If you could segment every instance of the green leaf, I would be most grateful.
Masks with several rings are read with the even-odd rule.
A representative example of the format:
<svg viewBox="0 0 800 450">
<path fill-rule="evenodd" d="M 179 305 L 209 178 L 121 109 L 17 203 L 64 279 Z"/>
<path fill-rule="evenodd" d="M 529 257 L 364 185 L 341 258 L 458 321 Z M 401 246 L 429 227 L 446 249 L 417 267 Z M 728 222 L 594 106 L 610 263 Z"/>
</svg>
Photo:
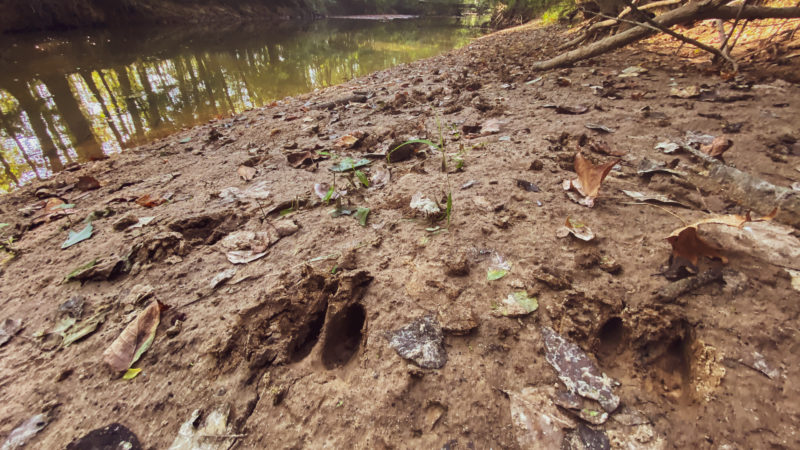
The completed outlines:
<svg viewBox="0 0 800 450">
<path fill-rule="evenodd" d="M 354 216 L 361 226 L 366 226 L 367 219 L 370 212 L 370 208 L 365 208 L 361 207 L 359 208 L 358 208 Z"/>
<path fill-rule="evenodd" d="M 64 336 L 63 346 L 66 347 L 79 340 L 80 340 L 96 331 L 99 325 L 103 323 L 106 317 L 106 310 L 101 312 L 97 313 L 82 323 L 78 329 Z"/>
<path fill-rule="evenodd" d="M 327 204 L 330 200 L 334 192 L 334 186 L 332 185 L 327 192 L 324 198 L 323 197 L 323 202 Z"/>
<path fill-rule="evenodd" d="M 294 207 L 290 207 L 280 211 L 279 214 L 281 216 L 285 216 L 290 214 L 294 212 L 295 211 Z"/>
<path fill-rule="evenodd" d="M 513 300 L 524 309 L 528 313 L 532 312 L 538 309 L 538 302 L 537 298 L 533 297 L 529 297 L 526 292 L 523 291 L 513 292 L 512 296 Z"/>
<path fill-rule="evenodd" d="M 64 249 L 90 238 L 92 235 L 93 227 L 90 222 L 86 227 L 79 232 L 75 232 L 69 229 L 68 239 L 62 244 L 61 248 Z"/>
<path fill-rule="evenodd" d="M 317 154 L 323 156 L 330 156 L 331 154 L 330 152 L 324 151 L 317 151 Z"/>
<path fill-rule="evenodd" d="M 0 229 L 6 227 L 11 225 L 8 223 L 0 223 Z"/>
<path fill-rule="evenodd" d="M 190 137 L 187 137 L 180 139 L 179 143 L 187 143 L 191 141 L 191 139 Z"/>
<path fill-rule="evenodd" d="M 368 188 L 369 186 L 369 182 L 367 177 L 363 172 L 359 170 L 355 170 L 355 174 L 358 179 L 364 186 Z"/>
<path fill-rule="evenodd" d="M 502 278 L 506 275 L 507 275 L 508 271 L 504 269 L 492 268 L 490 268 L 487 272 L 487 280 L 489 281 L 493 281 L 498 280 Z"/>
<path fill-rule="evenodd" d="M 345 157 L 337 164 L 333 166 L 330 170 L 334 172 L 344 172 L 352 170 L 361 167 L 369 165 L 371 162 L 369 159 L 363 158 L 355 160 L 349 157 Z"/>
<path fill-rule="evenodd" d="M 142 370 L 141 368 L 129 368 L 124 374 L 122 377 L 123 380 L 131 380 L 137 377 Z"/>
<path fill-rule="evenodd" d="M 332 274 L 336 274 L 336 273 L 338 269 L 338 264 L 335 264 L 331 270 L 330 273 Z"/>
<path fill-rule="evenodd" d="M 452 199 L 452 193 L 449 192 L 447 196 L 446 209 L 445 211 L 447 227 L 449 228 L 452 211 L 453 204 Z"/>
<path fill-rule="evenodd" d="M 64 278 L 63 282 L 68 282 L 80 274 L 91 269 L 97 265 L 98 259 L 93 259 L 93 260 L 77 268 L 72 271 Z"/>
</svg>

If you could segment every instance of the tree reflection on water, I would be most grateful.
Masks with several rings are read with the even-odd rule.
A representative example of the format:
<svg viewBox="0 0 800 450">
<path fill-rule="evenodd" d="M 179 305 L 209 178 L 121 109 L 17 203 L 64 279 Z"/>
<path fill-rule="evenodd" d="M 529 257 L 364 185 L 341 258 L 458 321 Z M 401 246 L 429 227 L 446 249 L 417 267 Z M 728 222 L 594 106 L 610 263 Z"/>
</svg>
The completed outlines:
<svg viewBox="0 0 800 450">
<path fill-rule="evenodd" d="M 331 20 L 278 26 L 257 24 L 223 30 L 167 28 L 151 28 L 121 31 L 97 30 L 87 35 L 76 32 L 55 37 L 5 35 L 0 60 L 4 70 L 0 74 L 0 188 L 4 192 L 34 179 L 44 179 L 73 162 L 93 160 L 167 135 L 179 129 L 267 104 L 274 100 L 332 85 L 390 66 L 432 56 L 462 45 L 479 32 L 458 19 L 415 19 L 386 22 L 355 20 Z"/>
</svg>

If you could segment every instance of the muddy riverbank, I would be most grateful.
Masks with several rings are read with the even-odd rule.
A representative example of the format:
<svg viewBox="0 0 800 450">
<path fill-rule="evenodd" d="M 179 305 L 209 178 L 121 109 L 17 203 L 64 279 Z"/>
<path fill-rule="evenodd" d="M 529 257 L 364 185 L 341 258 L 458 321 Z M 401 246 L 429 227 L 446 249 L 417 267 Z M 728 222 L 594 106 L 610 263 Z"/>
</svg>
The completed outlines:
<svg viewBox="0 0 800 450">
<path fill-rule="evenodd" d="M 785 207 L 797 198 L 800 88 L 782 65 L 764 56 L 733 79 L 713 72 L 704 60 L 659 39 L 563 70 L 534 74 L 525 68 L 567 40 L 563 30 L 530 25 L 479 38 L 467 47 L 188 129 L 100 161 L 86 163 L 3 196 L 0 211 L 4 243 L 0 303 L 10 339 L 0 347 L 0 437 L 41 413 L 31 447 L 59 448 L 111 423 L 125 426 L 112 433 L 143 448 L 168 448 L 178 435 L 211 434 L 223 449 L 237 441 L 240 448 L 529 448 L 532 442 L 571 443 L 575 448 L 798 447 L 798 283 L 797 232 Z M 759 204 L 738 196 L 695 154 L 721 135 L 733 142 L 723 160 L 783 193 Z M 108 367 L 108 349 L 129 324 L 147 315 L 136 350 L 155 329 L 153 343 L 132 366 L 130 381 Z M 574 178 L 576 152 L 610 169 L 591 208 L 572 200 L 562 186 Z M 718 215 L 740 227 L 700 224 L 698 234 L 714 246 L 690 262 L 697 246 L 676 250 L 666 238 L 688 224 Z M 218 428 L 199 429 L 208 416 L 226 418 Z M 391 151 L 412 138 L 444 145 L 415 144 Z M 781 208 L 773 220 L 746 222 Z"/>
</svg>

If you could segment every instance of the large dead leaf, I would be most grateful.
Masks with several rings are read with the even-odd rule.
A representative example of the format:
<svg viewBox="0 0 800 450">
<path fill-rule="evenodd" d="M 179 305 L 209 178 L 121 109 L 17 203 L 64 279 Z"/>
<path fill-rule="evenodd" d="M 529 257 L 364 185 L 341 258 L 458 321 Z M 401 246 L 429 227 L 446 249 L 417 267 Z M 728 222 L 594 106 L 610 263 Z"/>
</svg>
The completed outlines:
<svg viewBox="0 0 800 450">
<path fill-rule="evenodd" d="M 671 270 L 677 266 L 688 266 L 696 271 L 698 262 L 700 257 L 717 258 L 726 263 L 728 259 L 721 253 L 721 249 L 708 243 L 699 237 L 697 233 L 697 228 L 693 227 L 685 227 L 676 235 L 669 236 L 667 240 L 672 246 Z"/>
<path fill-rule="evenodd" d="M 104 361 L 113 371 L 122 372 L 131 367 L 152 344 L 160 319 L 160 312 L 167 307 L 154 300 L 135 320 L 128 325 L 103 354 Z"/>
<path fill-rule="evenodd" d="M 719 258 L 723 263 L 727 263 L 727 259 L 722 253 L 722 249 L 708 243 L 698 235 L 698 226 L 703 225 L 715 224 L 728 226 L 740 229 L 748 222 L 760 222 L 769 221 L 777 215 L 778 209 L 776 208 L 769 215 L 758 218 L 752 218 L 749 213 L 745 215 L 729 215 L 709 217 L 675 230 L 666 239 L 672 246 L 672 255 L 670 259 L 670 268 L 668 272 L 673 273 L 682 267 L 687 267 L 695 271 L 700 257 Z"/>
<path fill-rule="evenodd" d="M 590 161 L 583 157 L 581 153 L 577 153 L 575 157 L 574 168 L 579 178 L 571 180 L 564 180 L 563 185 L 564 189 L 568 191 L 574 189 L 585 197 L 578 202 L 584 206 L 591 207 L 594 205 L 594 200 L 598 195 L 601 184 L 604 179 L 615 165 L 620 161 L 619 159 L 600 165 L 594 165 Z"/>
</svg>

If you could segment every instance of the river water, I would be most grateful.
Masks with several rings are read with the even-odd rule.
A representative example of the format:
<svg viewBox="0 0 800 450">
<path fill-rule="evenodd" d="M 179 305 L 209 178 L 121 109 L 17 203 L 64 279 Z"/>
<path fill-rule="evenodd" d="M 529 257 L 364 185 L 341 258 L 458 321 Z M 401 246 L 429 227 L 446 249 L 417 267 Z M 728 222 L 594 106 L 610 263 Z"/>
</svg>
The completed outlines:
<svg viewBox="0 0 800 450">
<path fill-rule="evenodd" d="M 164 27 L 123 30 L 95 30 L 44 35 L 7 35 L 0 40 L 0 191 L 6 191 L 35 179 L 44 179 L 74 162 L 97 159 L 215 118 L 228 116 L 293 95 L 336 84 L 380 69 L 436 55 L 465 44 L 481 33 L 478 27 L 461 18 L 415 18 L 390 21 L 343 19 L 273 25 L 255 23 L 228 28 Z"/>
</svg>

